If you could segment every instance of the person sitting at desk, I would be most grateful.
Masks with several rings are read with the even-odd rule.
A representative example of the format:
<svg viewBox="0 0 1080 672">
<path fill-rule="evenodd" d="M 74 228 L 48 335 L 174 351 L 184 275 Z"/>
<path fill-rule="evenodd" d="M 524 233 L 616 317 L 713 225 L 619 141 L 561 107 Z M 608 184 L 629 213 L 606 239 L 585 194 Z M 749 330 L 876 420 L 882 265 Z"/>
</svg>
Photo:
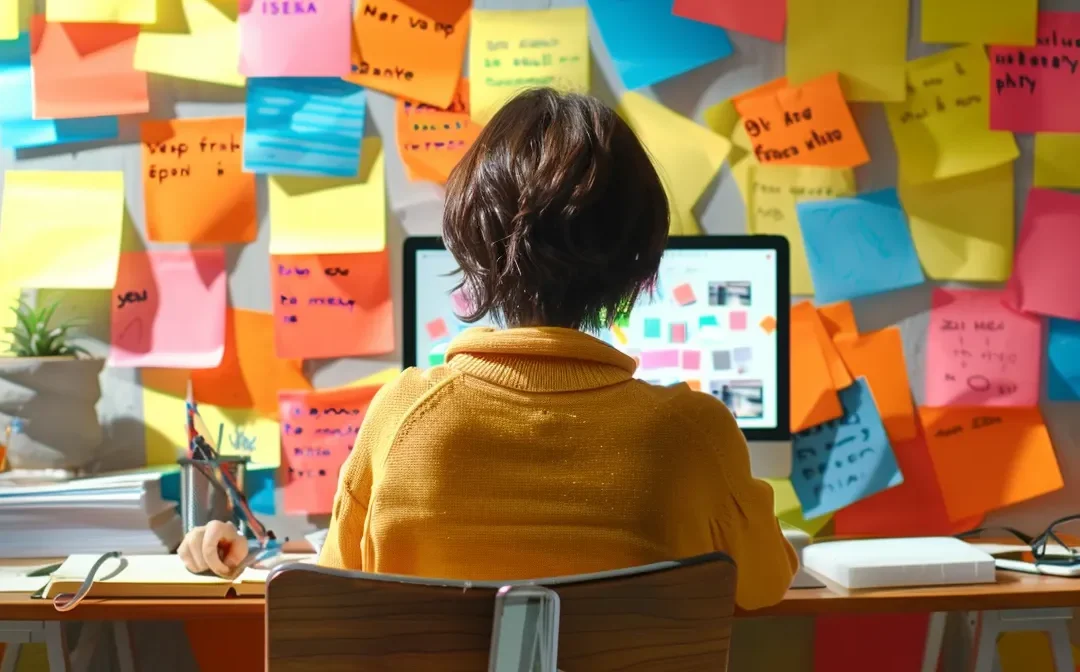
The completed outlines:
<svg viewBox="0 0 1080 672">
<path fill-rule="evenodd" d="M 612 110 L 593 98 L 540 89 L 521 93 L 495 114 L 449 177 L 443 221 L 443 239 L 461 268 L 460 284 L 471 305 L 467 323 L 490 315 L 506 329 L 470 328 L 449 344 L 445 364 L 427 370 L 407 369 L 380 390 L 370 406 L 354 448 L 341 471 L 330 528 L 318 562 L 328 567 L 463 580 L 511 580 L 597 572 L 724 550 L 737 562 L 737 603 L 747 610 L 779 602 L 792 581 L 798 561 L 775 519 L 771 486 L 751 477 L 747 444 L 731 413 L 719 400 L 683 385 L 655 386 L 633 378 L 635 360 L 587 333 L 611 325 L 621 311 L 654 286 L 669 230 L 669 203 L 648 154 L 630 128 Z M 247 552 L 234 527 L 220 523 L 190 533 L 180 551 L 190 569 L 227 573 Z"/>
</svg>

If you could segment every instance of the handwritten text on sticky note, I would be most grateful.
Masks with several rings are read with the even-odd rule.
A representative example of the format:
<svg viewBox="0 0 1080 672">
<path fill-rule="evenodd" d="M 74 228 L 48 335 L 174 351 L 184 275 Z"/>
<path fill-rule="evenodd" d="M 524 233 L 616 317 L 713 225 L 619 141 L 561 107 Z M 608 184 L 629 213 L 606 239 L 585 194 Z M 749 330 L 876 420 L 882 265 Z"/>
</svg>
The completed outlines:
<svg viewBox="0 0 1080 672">
<path fill-rule="evenodd" d="M 482 128 L 469 117 L 469 95 L 468 80 L 462 79 L 453 100 L 448 108 L 443 110 L 418 102 L 402 98 L 398 100 L 396 115 L 397 138 L 408 176 L 412 180 L 426 180 L 445 185 L 450 173 L 474 142 Z"/>
</svg>

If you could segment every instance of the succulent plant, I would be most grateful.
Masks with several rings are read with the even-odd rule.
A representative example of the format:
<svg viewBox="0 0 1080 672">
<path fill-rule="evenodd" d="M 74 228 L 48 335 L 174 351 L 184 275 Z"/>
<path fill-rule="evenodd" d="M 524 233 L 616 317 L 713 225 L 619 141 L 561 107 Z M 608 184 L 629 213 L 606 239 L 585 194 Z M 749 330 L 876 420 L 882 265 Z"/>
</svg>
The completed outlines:
<svg viewBox="0 0 1080 672">
<path fill-rule="evenodd" d="M 89 352 L 72 342 L 74 330 L 84 325 L 76 320 L 68 320 L 56 325 L 52 325 L 53 317 L 61 302 L 55 301 L 42 308 L 34 308 L 20 299 L 16 305 L 11 308 L 16 316 L 16 325 L 5 329 L 9 336 L 8 350 L 18 357 L 89 357 Z"/>
</svg>

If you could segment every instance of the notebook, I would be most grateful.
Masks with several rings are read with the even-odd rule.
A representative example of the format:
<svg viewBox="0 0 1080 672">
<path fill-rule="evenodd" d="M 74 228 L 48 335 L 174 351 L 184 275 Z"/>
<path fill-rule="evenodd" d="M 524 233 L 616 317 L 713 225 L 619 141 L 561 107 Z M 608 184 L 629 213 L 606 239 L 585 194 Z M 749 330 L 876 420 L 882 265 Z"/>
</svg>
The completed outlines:
<svg viewBox="0 0 1080 672">
<path fill-rule="evenodd" d="M 963 541 L 949 537 L 926 537 L 920 538 L 873 539 L 828 542 L 812 544 L 803 551 L 802 560 L 807 571 L 823 581 L 827 586 L 854 589 L 986 583 L 992 583 L 996 580 L 994 559 L 987 553 Z"/>
</svg>

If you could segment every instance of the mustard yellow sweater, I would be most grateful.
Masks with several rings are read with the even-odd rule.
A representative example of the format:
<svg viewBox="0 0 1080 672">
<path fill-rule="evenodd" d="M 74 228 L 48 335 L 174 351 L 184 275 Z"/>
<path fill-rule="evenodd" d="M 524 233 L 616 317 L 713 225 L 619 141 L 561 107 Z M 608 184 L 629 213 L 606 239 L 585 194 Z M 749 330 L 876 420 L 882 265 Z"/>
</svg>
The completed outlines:
<svg viewBox="0 0 1080 672">
<path fill-rule="evenodd" d="M 426 371 L 410 369 L 380 391 L 370 407 L 352 453 L 342 470 L 330 528 L 319 562 L 331 567 L 452 579 L 487 580 L 535 578 L 600 571 L 680 558 L 718 550 L 731 554 L 738 566 L 737 603 L 748 610 L 780 601 L 797 568 L 797 557 L 782 535 L 774 514 L 771 487 L 751 477 L 746 442 L 729 411 L 718 400 L 684 386 L 658 387 L 633 379 L 635 361 L 599 340 L 574 330 L 551 328 L 492 329 L 476 327 L 461 334 L 448 348 L 446 365 Z"/>
</svg>

